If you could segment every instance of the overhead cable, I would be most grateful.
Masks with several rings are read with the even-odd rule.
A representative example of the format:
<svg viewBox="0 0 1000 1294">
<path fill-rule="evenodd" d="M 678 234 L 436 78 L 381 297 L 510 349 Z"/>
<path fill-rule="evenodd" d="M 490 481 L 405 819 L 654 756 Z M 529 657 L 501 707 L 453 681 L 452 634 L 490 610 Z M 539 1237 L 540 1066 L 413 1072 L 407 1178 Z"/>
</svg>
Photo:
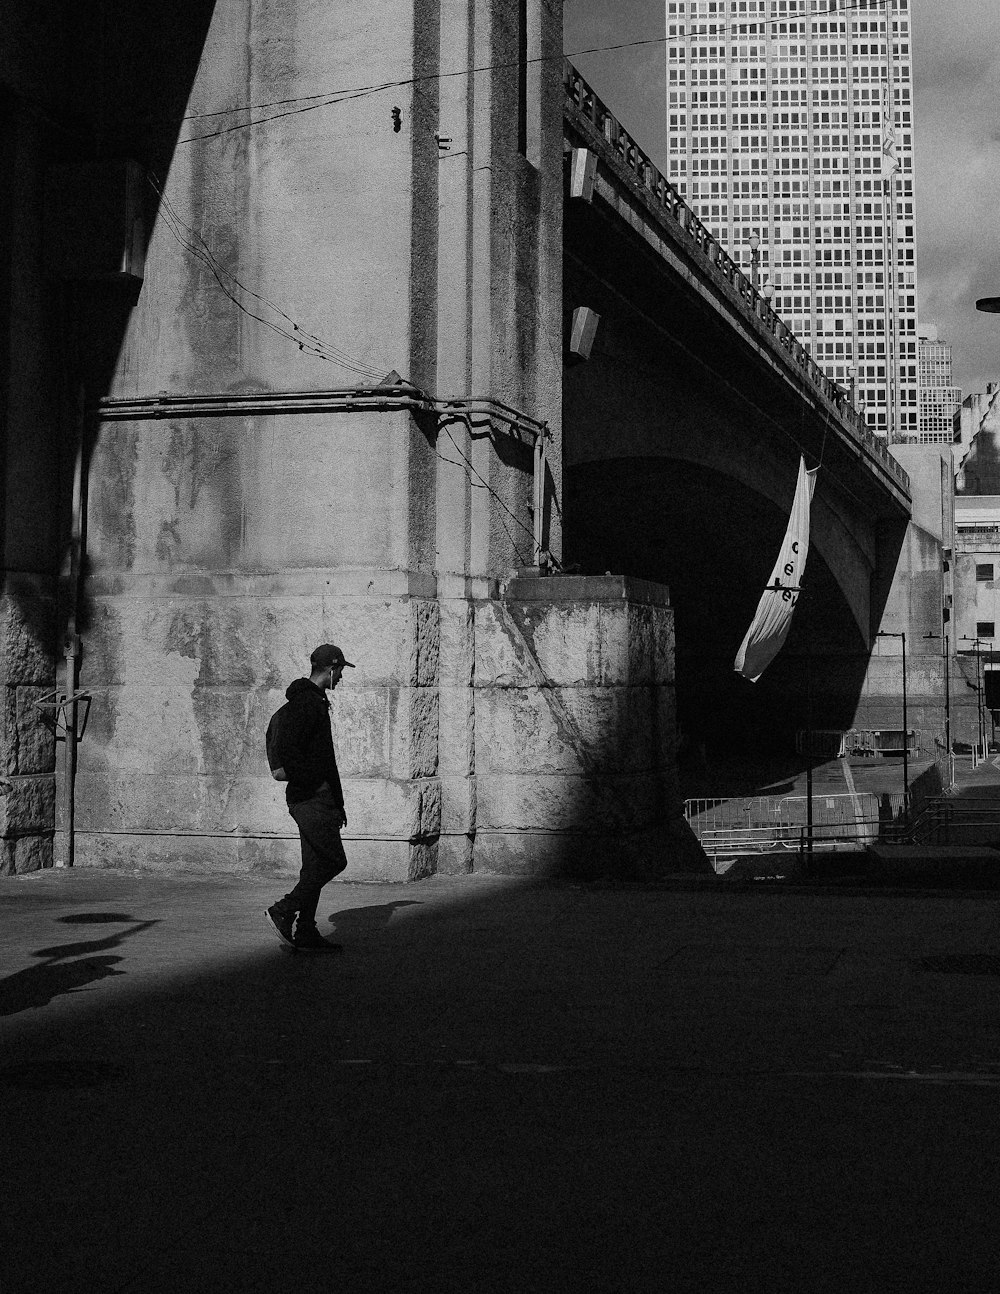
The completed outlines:
<svg viewBox="0 0 1000 1294">
<path fill-rule="evenodd" d="M 374 367 L 336 346 L 324 341 L 301 326 L 280 306 L 246 285 L 219 262 L 201 235 L 183 220 L 173 206 L 156 176 L 147 171 L 147 180 L 160 199 L 160 212 L 170 233 L 185 250 L 207 268 L 224 294 L 240 311 L 287 340 L 294 342 L 297 348 L 374 382 L 384 376 L 384 371 Z M 241 298 L 241 294 L 249 297 L 277 315 L 282 322 L 276 322 L 248 307 Z"/>
<path fill-rule="evenodd" d="M 285 109 L 268 115 L 201 134 L 190 135 L 177 140 L 178 145 L 207 140 L 290 116 L 377 94 L 390 89 L 417 87 L 424 83 L 575 58 L 611 52 L 617 52 L 649 46 L 685 42 L 693 37 L 743 32 L 780 22 L 791 23 L 829 17 L 851 12 L 884 13 L 888 19 L 888 0 L 876 5 L 863 0 L 848 4 L 837 4 L 811 11 L 741 20 L 735 23 L 710 22 L 706 16 L 698 15 L 692 29 L 682 35 L 646 38 L 613 44 L 590 47 L 570 52 L 468 66 L 463 68 L 307 95 L 188 114 L 171 120 L 182 123 L 202 121 L 239 112 L 265 112 L 271 109 Z"/>
<path fill-rule="evenodd" d="M 380 389 L 385 379 L 383 374 L 303 329 L 278 305 L 247 286 L 220 264 L 203 238 L 179 216 L 156 176 L 147 171 L 147 180 L 160 198 L 160 210 L 168 230 L 182 248 L 207 268 L 226 297 L 243 313 L 284 339 L 294 342 L 299 349 L 365 377 Z M 463 469 L 472 487 L 485 489 L 505 513 L 534 540 L 534 532 L 515 513 L 464 452 L 446 425 L 446 420 L 467 421 L 481 415 L 491 423 L 495 420 L 537 437 L 548 435 L 546 424 L 521 413 L 494 399 L 457 398 L 441 399 L 427 396 L 413 387 L 413 404 L 437 415 L 439 431 L 443 429 L 463 462 L 459 463 L 435 451 L 439 458 Z M 234 288 L 259 302 L 291 326 L 291 330 L 246 306 Z M 521 565 L 528 564 L 503 517 L 499 520 Z M 412 385 L 400 379 L 395 389 L 407 388 Z"/>
</svg>

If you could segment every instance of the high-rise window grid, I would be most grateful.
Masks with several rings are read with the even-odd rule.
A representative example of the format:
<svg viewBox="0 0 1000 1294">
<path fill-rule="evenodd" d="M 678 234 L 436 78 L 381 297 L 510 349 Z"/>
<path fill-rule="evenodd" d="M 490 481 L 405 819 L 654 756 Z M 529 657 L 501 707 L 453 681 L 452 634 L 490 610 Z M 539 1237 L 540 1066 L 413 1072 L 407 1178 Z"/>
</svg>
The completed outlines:
<svg viewBox="0 0 1000 1294">
<path fill-rule="evenodd" d="M 911 74 L 908 0 L 891 0 L 890 34 L 886 30 L 885 0 L 859 0 L 839 15 L 823 0 L 667 0 L 669 161 L 675 183 L 702 219 L 745 270 L 750 266 L 749 234 L 758 233 L 760 283 L 771 283 L 774 304 L 829 376 L 846 385 L 854 369 L 856 396 L 873 431 L 888 432 L 890 375 L 895 369 L 895 426 L 899 436 L 918 434 L 916 282 L 913 206 Z M 884 85 L 890 84 L 898 172 L 893 181 L 892 216 L 887 218 L 882 171 Z M 891 344 L 887 346 L 887 291 L 891 281 L 896 302 Z"/>
<path fill-rule="evenodd" d="M 961 403 L 961 390 L 953 385 L 952 351 L 949 343 L 939 340 L 934 329 L 928 329 L 928 335 L 920 336 L 918 344 L 918 359 L 919 411 L 918 438 L 920 442 L 950 444 L 954 439 L 954 416 Z"/>
</svg>

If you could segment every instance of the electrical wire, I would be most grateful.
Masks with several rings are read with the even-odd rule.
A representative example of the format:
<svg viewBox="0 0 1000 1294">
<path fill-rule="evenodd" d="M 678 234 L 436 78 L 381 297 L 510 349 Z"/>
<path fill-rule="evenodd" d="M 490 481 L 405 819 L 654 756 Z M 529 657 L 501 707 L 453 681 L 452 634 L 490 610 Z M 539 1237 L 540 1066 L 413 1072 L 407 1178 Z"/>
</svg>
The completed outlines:
<svg viewBox="0 0 1000 1294">
<path fill-rule="evenodd" d="M 439 451 L 435 451 L 437 456 L 441 461 L 464 470 L 471 488 L 484 489 L 495 498 L 504 506 L 502 501 L 490 485 L 474 481 L 469 470 L 466 465 L 444 455 Z M 518 559 L 520 565 L 524 566 L 528 564 L 506 524 L 501 516 L 500 522 L 510 542 L 515 555 Z"/>
<path fill-rule="evenodd" d="M 439 425 L 439 429 L 444 431 L 456 451 L 468 466 L 469 473 L 474 473 L 481 483 L 482 488 L 485 488 L 500 506 L 511 518 L 531 539 L 533 547 L 535 540 L 535 534 L 533 529 L 528 527 L 512 510 L 476 468 L 471 459 L 466 455 L 452 435 L 450 429 L 444 425 Z M 527 565 L 514 539 L 502 518 L 501 522 L 522 565 Z M 469 475 L 470 484 L 475 485 L 471 475 Z"/>
<path fill-rule="evenodd" d="M 179 245 L 208 269 L 225 295 L 240 311 L 280 336 L 323 359 L 355 372 L 371 381 L 381 381 L 382 374 L 302 329 L 285 311 L 262 295 L 249 288 L 218 263 L 204 239 L 181 219 L 167 197 L 157 178 L 149 171 L 146 178 L 159 197 L 164 223 Z M 448 419 L 466 421 L 460 414 L 437 409 L 438 429 L 444 431 L 462 462 L 448 458 L 435 449 L 437 456 L 446 462 L 463 469 L 472 487 L 485 489 L 500 507 L 531 539 L 534 547 L 535 532 L 523 522 L 479 471 L 458 444 L 445 423 Z M 292 332 L 250 309 L 233 293 L 229 283 L 275 312 L 293 328 Z M 529 564 L 502 516 L 499 520 L 521 565 Z"/>
<path fill-rule="evenodd" d="M 237 280 L 226 271 L 209 255 L 185 238 L 182 229 L 188 229 L 186 225 L 175 223 L 175 218 L 170 212 L 164 212 L 164 223 L 177 242 L 196 259 L 206 266 L 227 298 L 243 313 L 272 331 L 277 335 L 294 343 L 300 351 L 305 351 L 373 381 L 377 376 L 377 371 L 362 365 L 344 356 L 328 353 L 324 344 L 314 345 L 303 339 L 312 335 L 303 333 L 298 336 L 247 307 L 231 289 L 224 279 L 229 278 L 238 284 Z M 298 325 L 293 324 L 293 329 L 298 330 Z M 287 317 L 279 310 L 283 317 Z"/>
<path fill-rule="evenodd" d="M 300 114 L 358 98 L 366 97 L 393 87 L 393 82 L 384 85 L 362 88 L 352 92 L 336 93 L 322 97 L 319 102 L 311 102 L 299 107 L 276 113 L 247 122 L 239 123 L 210 132 L 181 138 L 176 141 L 177 146 L 215 138 L 271 122 L 286 117 Z M 221 111 L 229 113 L 255 110 L 240 106 L 235 108 Z"/>
<path fill-rule="evenodd" d="M 201 121 L 238 112 L 254 112 L 277 108 L 287 109 L 264 117 L 177 140 L 178 145 L 207 140 L 290 116 L 399 88 L 416 87 L 423 83 L 522 67 L 611 52 L 619 52 L 648 46 L 678 43 L 703 35 L 723 35 L 751 28 L 755 29 L 781 22 L 804 22 L 851 12 L 885 13 L 887 19 L 890 0 L 884 0 L 876 5 L 863 0 L 848 4 L 835 4 L 828 8 L 801 13 L 742 20 L 736 23 L 713 23 L 709 33 L 707 20 L 683 35 L 646 38 L 613 44 L 594 46 L 566 53 L 540 55 L 524 60 L 507 60 L 379 83 L 351 87 L 308 95 L 189 114 L 169 120 L 180 123 Z"/>
<path fill-rule="evenodd" d="M 526 566 L 530 564 L 520 549 L 518 544 L 502 516 L 497 516 L 500 524 L 506 534 L 518 563 L 522 566 Z M 498 497 L 489 485 L 479 485 L 471 479 L 467 469 L 466 474 L 472 488 L 483 488 L 494 497 Z M 447 463 L 461 467 L 462 465 L 436 451 L 438 458 Z"/>
<path fill-rule="evenodd" d="M 280 336 L 295 343 L 298 348 L 374 382 L 380 381 L 385 372 L 375 368 L 304 329 L 278 305 L 249 287 L 221 265 L 201 235 L 184 221 L 176 211 L 155 174 L 148 170 L 146 179 L 160 200 L 160 212 L 168 230 L 181 247 L 208 269 L 224 294 L 240 311 Z M 275 313 L 291 327 L 291 331 L 251 309 L 233 292 L 233 287 Z"/>
</svg>

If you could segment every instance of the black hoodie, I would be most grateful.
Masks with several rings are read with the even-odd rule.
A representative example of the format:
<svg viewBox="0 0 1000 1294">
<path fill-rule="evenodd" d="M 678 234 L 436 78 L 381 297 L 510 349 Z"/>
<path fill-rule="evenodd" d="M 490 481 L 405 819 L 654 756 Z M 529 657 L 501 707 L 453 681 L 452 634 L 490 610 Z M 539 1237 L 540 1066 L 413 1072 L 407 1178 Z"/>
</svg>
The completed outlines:
<svg viewBox="0 0 1000 1294">
<path fill-rule="evenodd" d="M 274 715 L 271 739 L 275 758 L 287 775 L 286 800 L 289 805 L 309 799 L 324 781 L 328 783 L 335 801 L 343 808 L 343 794 L 332 739 L 329 717 L 330 707 L 325 692 L 307 678 L 301 678 L 292 682 L 286 690 L 287 703 Z"/>
</svg>

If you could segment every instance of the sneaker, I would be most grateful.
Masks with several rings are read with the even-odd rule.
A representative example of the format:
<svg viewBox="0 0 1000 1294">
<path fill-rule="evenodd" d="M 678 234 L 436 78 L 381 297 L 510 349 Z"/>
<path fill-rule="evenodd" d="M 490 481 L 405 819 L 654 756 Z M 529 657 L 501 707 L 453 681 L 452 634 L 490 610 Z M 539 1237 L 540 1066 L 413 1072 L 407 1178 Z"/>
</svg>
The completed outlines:
<svg viewBox="0 0 1000 1294">
<path fill-rule="evenodd" d="M 265 910 L 264 916 L 282 943 L 290 947 L 295 947 L 293 936 L 294 913 L 290 914 L 284 912 L 275 905 Z"/>
<path fill-rule="evenodd" d="M 317 928 L 313 926 L 304 930 L 297 930 L 293 940 L 293 945 L 296 951 L 312 953 L 338 953 L 343 951 L 343 946 L 324 939 L 319 933 Z"/>
</svg>

